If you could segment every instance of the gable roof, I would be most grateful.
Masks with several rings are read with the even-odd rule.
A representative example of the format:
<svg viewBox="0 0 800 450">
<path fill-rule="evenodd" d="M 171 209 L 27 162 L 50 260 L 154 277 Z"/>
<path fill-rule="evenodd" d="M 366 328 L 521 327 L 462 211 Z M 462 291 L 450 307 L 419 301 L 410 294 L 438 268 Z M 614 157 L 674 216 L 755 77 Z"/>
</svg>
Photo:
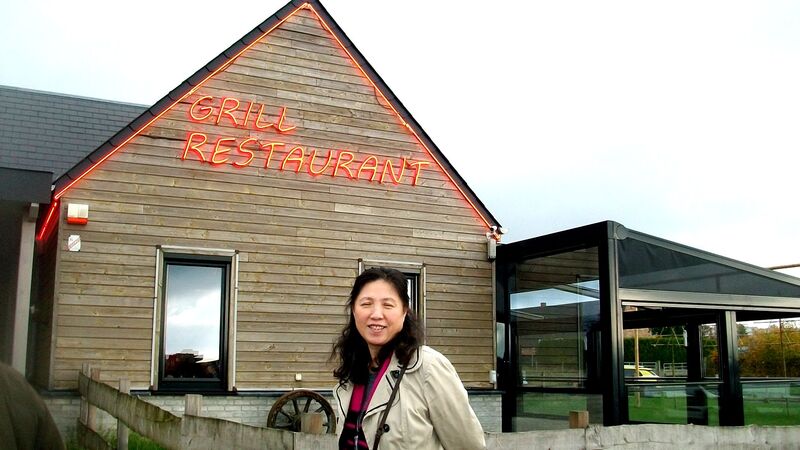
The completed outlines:
<svg viewBox="0 0 800 450">
<path fill-rule="evenodd" d="M 16 169 L 51 172 L 56 180 L 85 157 L 87 148 L 96 148 L 145 110 L 146 105 L 138 105 L 4 86 L 0 86 L 0 167 Z"/>
<path fill-rule="evenodd" d="M 427 151 L 431 158 L 454 184 L 489 229 L 496 230 L 500 228 L 500 224 L 483 204 L 442 153 L 353 44 L 318 0 L 301 1 L 292 0 L 279 10 L 191 76 L 151 107 L 146 110 L 55 181 L 53 196 L 53 205 L 77 182 L 177 104 L 200 88 L 206 81 L 227 67 L 243 53 L 271 32 L 300 9 L 306 8 L 313 12 L 376 90 L 407 128 Z"/>
</svg>

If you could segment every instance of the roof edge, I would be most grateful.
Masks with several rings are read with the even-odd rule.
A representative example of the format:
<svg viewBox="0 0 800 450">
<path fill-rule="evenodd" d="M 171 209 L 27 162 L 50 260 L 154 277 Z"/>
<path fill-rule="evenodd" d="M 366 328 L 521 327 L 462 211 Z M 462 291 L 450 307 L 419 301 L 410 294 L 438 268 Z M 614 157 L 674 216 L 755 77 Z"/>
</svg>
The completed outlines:
<svg viewBox="0 0 800 450">
<path fill-rule="evenodd" d="M 191 93 L 204 83 L 207 79 L 230 63 L 238 53 L 242 51 L 285 19 L 288 15 L 304 3 L 297 0 L 292 0 L 252 30 L 194 73 L 163 97 L 102 144 L 55 181 L 53 192 L 54 199 L 60 198 L 70 187 L 139 133 L 174 106 L 183 97 Z M 79 171 L 74 169 L 85 165 L 88 160 L 90 165 L 87 170 Z M 248 42 L 244 40 L 250 38 Z"/>
<path fill-rule="evenodd" d="M 448 160 L 352 42 L 319 0 L 292 0 L 283 7 L 186 79 L 175 88 L 69 170 L 54 182 L 53 199 L 58 200 L 72 186 L 169 110 L 182 99 L 193 92 L 212 76 L 232 63 L 239 54 L 271 31 L 299 8 L 309 5 L 325 26 L 340 43 L 369 80 L 375 85 L 398 116 L 426 149 L 489 228 L 495 231 L 500 230 L 500 224 Z M 87 161 L 90 165 L 87 170 L 79 171 L 77 167 L 86 167 Z"/>
<path fill-rule="evenodd" d="M 325 22 L 329 22 L 330 30 L 334 35 L 345 47 L 361 68 L 365 71 L 365 75 L 372 80 L 383 93 L 386 100 L 391 103 L 395 111 L 428 150 L 436 153 L 436 158 L 445 171 L 455 175 L 455 179 L 451 177 L 451 179 L 468 199 L 472 205 L 481 212 L 490 223 L 489 226 L 494 226 L 498 231 L 501 227 L 499 222 L 475 193 L 443 153 L 428 135 L 391 89 L 349 38 L 323 5 L 317 0 L 311 0 L 307 2 L 319 7 L 319 13 Z"/>
<path fill-rule="evenodd" d="M 50 95 L 59 97 L 108 103 L 119 105 L 122 105 L 138 107 L 147 107 L 148 105 L 113 100 L 94 97 L 86 96 L 36 89 L 7 85 L 0 85 L 3 88 L 16 91 L 33 93 L 43 95 Z"/>
</svg>

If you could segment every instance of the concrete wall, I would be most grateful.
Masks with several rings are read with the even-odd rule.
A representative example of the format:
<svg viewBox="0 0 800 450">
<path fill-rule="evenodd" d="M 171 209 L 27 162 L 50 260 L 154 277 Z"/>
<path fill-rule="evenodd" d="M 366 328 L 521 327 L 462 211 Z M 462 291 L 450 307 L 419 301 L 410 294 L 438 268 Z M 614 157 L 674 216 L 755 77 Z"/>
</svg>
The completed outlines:
<svg viewBox="0 0 800 450">
<path fill-rule="evenodd" d="M 62 435 L 66 437 L 75 433 L 76 422 L 80 415 L 80 397 L 76 395 L 51 395 L 43 396 L 43 399 L 48 407 L 51 414 Z M 104 428 L 107 424 L 111 427 L 111 421 L 105 418 L 106 414 L 102 411 L 98 411 L 98 416 Z"/>
<path fill-rule="evenodd" d="M 469 401 L 479 420 L 485 432 L 502 432 L 502 399 L 500 394 L 492 392 L 488 393 L 484 393 L 472 391 L 469 396 Z"/>
<path fill-rule="evenodd" d="M 612 427 L 592 426 L 585 429 L 567 430 L 537 431 L 516 433 L 487 433 L 487 449 L 553 449 L 617 449 L 621 450 L 686 449 L 800 449 L 800 426 L 780 427 L 762 427 L 758 426 L 736 427 L 712 427 L 688 425 L 670 425 L 648 424 L 646 425 L 628 425 Z"/>
</svg>

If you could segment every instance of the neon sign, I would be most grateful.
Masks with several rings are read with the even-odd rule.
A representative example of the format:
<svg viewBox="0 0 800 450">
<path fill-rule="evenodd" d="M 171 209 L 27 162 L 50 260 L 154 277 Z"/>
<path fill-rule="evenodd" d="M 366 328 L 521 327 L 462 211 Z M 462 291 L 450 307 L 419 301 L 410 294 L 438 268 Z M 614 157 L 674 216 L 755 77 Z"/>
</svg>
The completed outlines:
<svg viewBox="0 0 800 450">
<path fill-rule="evenodd" d="M 256 155 L 261 155 L 264 159 L 263 169 L 290 170 L 296 173 L 305 172 L 312 176 L 326 175 L 373 182 L 401 184 L 405 180 L 414 187 L 418 184 L 422 169 L 431 163 L 426 161 L 417 161 L 404 158 L 394 160 L 369 154 L 360 159 L 354 152 L 344 149 L 328 149 L 326 156 L 318 149 L 285 143 L 285 139 L 275 140 L 250 137 L 243 139 L 230 136 L 210 136 L 206 133 L 196 131 L 188 133 L 180 156 L 181 160 L 192 160 L 217 166 L 227 164 L 240 168 L 249 167 L 256 159 Z M 298 128 L 288 123 L 286 106 L 282 107 L 276 119 L 272 120 L 265 114 L 266 105 L 243 102 L 233 97 L 216 98 L 205 94 L 193 102 L 187 112 L 191 122 L 218 125 L 223 122 L 238 128 L 261 132 L 270 130 L 281 136 Z"/>
<path fill-rule="evenodd" d="M 285 16 L 274 22 L 259 36 L 254 39 L 205 76 L 195 85 L 184 92 L 170 104 L 139 126 L 121 142 L 116 145 L 82 172 L 57 183 L 52 198 L 47 216 L 39 231 L 37 240 L 42 240 L 49 234 L 50 228 L 55 221 L 56 214 L 61 198 L 75 185 L 100 166 L 117 152 L 126 147 L 128 143 L 141 134 L 162 117 L 195 93 L 211 79 L 221 72 L 225 70 L 241 56 L 302 10 L 306 10 L 313 14 L 319 22 L 368 83 L 374 88 L 376 93 L 394 114 L 400 124 L 408 130 L 425 150 L 431 159 L 441 170 L 471 207 L 477 216 L 487 227 L 492 228 L 494 221 L 484 213 L 482 207 L 473 202 L 469 193 L 455 180 L 454 176 L 420 136 L 415 128 L 403 118 L 394 102 L 389 100 L 384 93 L 382 85 L 376 83 L 350 51 L 350 46 L 342 42 L 326 20 L 312 5 L 306 2 L 300 5 Z M 398 165 L 398 177 L 391 169 L 388 173 L 394 183 L 400 182 L 407 165 Z M 317 170 L 309 165 L 308 172 L 314 175 L 320 175 L 329 167 L 326 163 L 323 169 Z M 237 167 L 245 167 L 253 161 L 246 158 L 242 161 L 230 162 Z M 194 111 L 202 118 L 206 110 L 198 109 Z M 336 154 L 337 158 L 348 158 L 348 153 Z M 311 162 L 315 160 L 316 150 L 311 149 Z M 243 145 L 245 149 L 253 147 L 254 141 Z M 269 128 L 266 122 L 260 121 L 259 125 Z M 381 183 L 385 179 L 386 171 L 381 174 Z M 226 112 L 224 120 L 233 120 Z M 275 129 L 279 132 L 286 127 L 279 126 Z M 216 119 L 221 121 L 223 116 L 221 112 Z M 248 108 L 248 115 L 256 111 Z M 246 113 L 243 123 L 248 124 Z M 204 103 L 197 107 L 210 106 Z M 427 161 L 419 165 L 428 165 Z M 369 166 L 362 171 L 368 171 Z"/>
</svg>

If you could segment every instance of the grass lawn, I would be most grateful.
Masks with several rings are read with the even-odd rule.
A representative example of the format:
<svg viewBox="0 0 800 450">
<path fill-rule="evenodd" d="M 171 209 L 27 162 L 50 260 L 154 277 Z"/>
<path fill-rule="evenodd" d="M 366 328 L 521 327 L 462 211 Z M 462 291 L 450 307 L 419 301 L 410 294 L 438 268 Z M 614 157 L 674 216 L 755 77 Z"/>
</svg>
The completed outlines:
<svg viewBox="0 0 800 450">
<path fill-rule="evenodd" d="M 745 421 L 746 424 L 760 425 L 800 425 L 800 401 L 797 399 L 763 399 L 759 400 L 745 399 L 744 405 Z"/>
<path fill-rule="evenodd" d="M 632 394 L 628 396 L 629 418 L 631 422 L 687 424 L 687 405 L 685 396 L 649 396 L 641 395 L 638 399 Z M 745 423 L 749 425 L 782 426 L 789 425 L 800 425 L 800 402 L 796 399 L 786 399 L 773 398 L 769 399 L 744 399 Z M 582 395 L 530 393 L 525 393 L 518 403 L 518 416 L 542 416 L 567 418 L 570 410 L 587 410 L 587 397 Z M 707 404 L 709 425 L 715 426 L 719 425 L 719 407 L 717 398 L 710 397 Z"/>
<path fill-rule="evenodd" d="M 165 450 L 164 448 L 144 437 L 132 431 L 129 431 L 128 446 L 129 450 Z M 65 442 L 67 450 L 84 450 L 84 447 L 78 444 L 77 439 L 74 434 L 67 437 Z M 111 443 L 112 448 L 116 448 L 116 430 L 108 430 L 102 434 L 107 442 Z"/>
</svg>

